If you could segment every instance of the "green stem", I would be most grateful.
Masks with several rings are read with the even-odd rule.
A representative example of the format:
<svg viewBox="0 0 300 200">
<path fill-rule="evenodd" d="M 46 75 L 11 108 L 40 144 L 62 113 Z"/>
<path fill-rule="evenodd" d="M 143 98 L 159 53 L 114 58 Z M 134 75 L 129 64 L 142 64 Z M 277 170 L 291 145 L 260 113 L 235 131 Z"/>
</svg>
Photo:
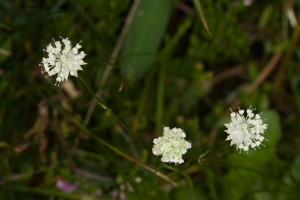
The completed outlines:
<svg viewBox="0 0 300 200">
<path fill-rule="evenodd" d="M 167 37 L 166 40 L 166 45 L 162 51 L 161 55 L 162 55 L 159 60 L 160 64 L 159 71 L 158 83 L 156 107 L 156 131 L 155 133 L 157 137 L 161 135 L 163 124 L 164 102 L 165 84 L 165 80 L 167 69 L 167 63 L 169 62 L 169 58 L 168 58 L 164 55 L 170 55 L 174 48 L 175 48 L 179 41 L 185 34 L 192 23 L 190 19 L 187 18 L 177 29 L 177 31 L 175 35 L 171 38 Z"/>
<path fill-rule="evenodd" d="M 78 126 L 81 130 L 88 134 L 88 135 L 94 139 L 99 143 L 105 146 L 116 153 L 130 161 L 136 164 L 153 173 L 165 180 L 171 183 L 173 186 L 178 187 L 178 184 L 171 180 L 170 178 L 159 172 L 130 156 L 126 154 L 122 151 L 116 148 L 107 142 L 99 138 L 90 131 L 78 121 L 73 117 L 69 116 L 74 124 Z M 125 125 L 112 111 L 103 101 L 103 100 L 98 97 L 95 95 L 87 84 L 82 77 L 78 76 L 88 90 L 92 95 L 98 102 L 99 105 L 105 110 L 111 113 L 112 115 L 115 119 L 127 132 L 131 134 L 131 132 Z M 62 112 L 65 116 L 67 114 L 62 111 Z"/>
<path fill-rule="evenodd" d="M 105 110 L 110 113 L 113 117 L 121 126 L 128 134 L 132 135 L 132 132 L 130 130 L 114 113 L 104 102 L 104 101 L 94 94 L 90 88 L 82 77 L 78 76 L 78 77 L 83 83 L 92 96 L 97 100 L 98 104 L 99 105 Z"/>
<path fill-rule="evenodd" d="M 155 174 L 161 178 L 165 180 L 171 184 L 176 187 L 178 187 L 178 184 L 165 175 L 147 165 L 139 161 L 127 154 L 115 147 L 110 144 L 104 140 L 98 137 L 86 127 L 82 124 L 74 117 L 70 115 L 69 115 L 64 111 L 58 107 L 54 105 L 52 106 L 56 107 L 59 112 L 67 118 L 71 120 L 74 124 L 76 126 L 81 130 L 87 134 L 97 142 L 108 148 L 114 152 L 128 160 L 145 169 Z"/>
<path fill-rule="evenodd" d="M 161 131 L 163 124 L 162 125 L 163 119 L 163 115 L 164 105 L 163 107 L 164 99 L 164 87 L 166 68 L 166 66 L 163 62 L 161 66 L 159 69 L 158 85 L 157 94 L 157 99 L 156 104 L 157 102 L 156 109 L 156 129 L 155 133 L 157 137 L 158 136 L 161 135 L 162 129 Z"/>
</svg>

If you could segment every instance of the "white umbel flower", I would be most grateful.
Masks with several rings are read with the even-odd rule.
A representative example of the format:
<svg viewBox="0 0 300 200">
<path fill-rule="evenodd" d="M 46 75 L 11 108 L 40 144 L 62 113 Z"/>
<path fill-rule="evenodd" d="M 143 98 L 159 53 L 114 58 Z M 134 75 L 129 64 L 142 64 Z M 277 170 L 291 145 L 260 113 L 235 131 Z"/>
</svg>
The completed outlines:
<svg viewBox="0 0 300 200">
<path fill-rule="evenodd" d="M 180 164 L 184 162 L 183 158 L 182 160 L 182 155 L 186 153 L 187 149 L 191 148 L 191 143 L 185 140 L 186 135 L 183 131 L 183 130 L 179 128 L 175 128 L 171 129 L 168 127 L 164 127 L 163 137 L 155 138 L 153 142 L 154 144 L 152 151 L 154 155 L 162 155 L 161 161 L 163 162 L 174 163 L 178 163 Z"/>
<path fill-rule="evenodd" d="M 83 70 L 80 65 L 88 64 L 83 61 L 83 58 L 87 55 L 82 51 L 81 50 L 80 54 L 78 50 L 82 47 L 78 42 L 75 47 L 72 48 L 72 46 L 70 41 L 67 37 L 66 39 L 62 38 L 62 42 L 53 40 L 54 42 L 54 46 L 50 43 L 47 47 L 45 51 L 48 53 L 48 58 L 43 58 L 42 63 L 39 65 L 43 66 L 42 69 L 42 73 L 47 73 L 48 75 L 46 76 L 52 76 L 57 74 L 56 82 L 56 86 L 60 84 L 62 82 L 67 81 L 69 74 L 77 77 L 77 71 L 79 70 Z M 63 48 L 62 46 L 63 43 Z"/>
<path fill-rule="evenodd" d="M 250 106 L 250 108 L 246 110 L 246 118 L 244 115 L 245 111 L 240 109 L 239 110 L 238 112 L 232 112 L 231 115 L 231 122 L 225 125 L 228 129 L 224 131 L 229 134 L 226 140 L 231 140 L 231 147 L 234 143 L 237 147 L 237 149 L 243 150 L 247 152 L 248 152 L 249 148 L 250 147 L 255 149 L 255 148 L 260 146 L 262 141 L 265 139 L 262 135 L 267 128 L 267 124 L 264 124 L 262 118 L 261 120 L 260 114 L 254 114 L 252 111 L 253 111 Z"/>
</svg>

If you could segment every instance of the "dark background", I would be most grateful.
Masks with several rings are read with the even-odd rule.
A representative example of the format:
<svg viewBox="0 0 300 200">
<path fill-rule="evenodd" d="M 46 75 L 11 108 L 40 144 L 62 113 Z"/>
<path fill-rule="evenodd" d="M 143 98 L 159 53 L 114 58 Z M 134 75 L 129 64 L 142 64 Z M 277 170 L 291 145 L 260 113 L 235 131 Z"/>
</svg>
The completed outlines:
<svg viewBox="0 0 300 200">
<path fill-rule="evenodd" d="M 296 199 L 300 194 L 299 113 L 300 109 L 300 48 L 299 44 L 300 22 L 300 2 L 276 0 L 201 0 L 202 11 L 197 6 L 199 1 L 139 0 L 96 0 L 60 1 L 0 0 L 0 199 L 125 199 L 169 199 L 271 199 Z M 111 113 L 98 106 L 80 79 L 72 77 L 58 87 L 54 86 L 56 77 L 45 77 L 39 65 L 47 54 L 43 50 L 53 39 L 60 40 L 59 36 L 70 39 L 73 45 L 81 41 L 82 49 L 87 55 L 83 60 L 87 63 L 79 74 L 123 123 L 118 122 Z M 266 139 L 260 148 L 241 153 L 227 141 L 224 123 L 229 123 L 230 108 L 236 112 L 238 107 L 247 109 L 252 105 L 269 126 L 264 135 Z M 184 156 L 185 163 L 181 165 L 165 164 L 152 154 L 152 139 L 162 135 L 163 126 L 183 128 L 192 146 Z M 104 141 L 138 161 L 166 175 L 180 187 L 175 187 L 169 182 L 154 174 L 95 139 L 91 135 Z M 293 24 L 293 13 L 298 23 Z M 65 187 L 58 186 L 63 182 Z"/>
</svg>

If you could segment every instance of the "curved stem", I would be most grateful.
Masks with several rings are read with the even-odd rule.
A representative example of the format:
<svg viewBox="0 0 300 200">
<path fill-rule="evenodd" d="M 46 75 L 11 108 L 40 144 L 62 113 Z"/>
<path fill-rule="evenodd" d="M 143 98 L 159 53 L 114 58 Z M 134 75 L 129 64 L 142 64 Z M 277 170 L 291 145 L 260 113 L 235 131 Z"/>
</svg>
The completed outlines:
<svg viewBox="0 0 300 200">
<path fill-rule="evenodd" d="M 80 129 L 86 133 L 94 139 L 99 143 L 105 146 L 116 153 L 130 161 L 149 171 L 153 173 L 172 184 L 173 186 L 178 187 L 178 184 L 170 179 L 170 178 L 156 170 L 134 158 L 115 147 L 102 139 L 99 138 L 90 131 L 73 117 L 69 116 L 75 125 L 77 125 Z M 87 84 L 82 77 L 78 76 L 78 77 L 83 83 L 88 90 L 92 95 L 98 102 L 99 105 L 105 110 L 111 113 L 112 115 L 115 119 L 124 129 L 127 132 L 131 134 L 131 132 L 125 125 L 112 111 L 104 102 L 104 101 L 95 95 Z M 62 111 L 62 112 L 65 116 L 67 114 Z"/>
<path fill-rule="evenodd" d="M 79 128 L 79 129 L 87 134 L 97 142 L 102 145 L 106 147 L 114 152 L 119 155 L 130 161 L 143 168 L 158 176 L 171 184 L 176 187 L 178 187 L 178 184 L 172 180 L 167 176 L 149 166 L 145 164 L 125 153 L 119 149 L 110 144 L 104 140 L 98 137 L 86 127 L 73 116 L 72 116 L 68 114 L 60 108 L 50 102 L 61 114 L 69 119 L 73 122 L 75 126 Z"/>
</svg>

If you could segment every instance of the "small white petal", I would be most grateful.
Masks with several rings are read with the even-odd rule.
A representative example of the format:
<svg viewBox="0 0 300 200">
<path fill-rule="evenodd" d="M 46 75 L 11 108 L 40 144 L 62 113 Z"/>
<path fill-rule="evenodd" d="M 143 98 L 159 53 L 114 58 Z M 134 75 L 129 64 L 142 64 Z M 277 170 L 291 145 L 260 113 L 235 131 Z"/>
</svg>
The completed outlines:
<svg viewBox="0 0 300 200">
<path fill-rule="evenodd" d="M 226 141 L 231 139 L 230 145 L 231 147 L 234 143 L 236 145 L 237 149 L 248 151 L 249 147 L 254 148 L 261 146 L 261 142 L 266 139 L 262 136 L 261 136 L 267 128 L 267 125 L 263 123 L 261 119 L 259 114 L 254 114 L 253 112 L 253 108 L 251 111 L 251 106 L 250 108 L 246 110 L 246 116 L 244 116 L 245 110 L 239 109 L 238 112 L 233 112 L 230 114 L 231 118 L 231 122 L 229 123 L 223 124 L 226 126 L 227 130 L 224 131 L 229 134 L 228 135 L 226 139 Z"/>
<path fill-rule="evenodd" d="M 155 138 L 153 141 L 154 145 L 152 151 L 154 155 L 162 155 L 161 161 L 164 162 L 179 163 L 179 164 L 184 162 L 182 158 L 180 157 L 187 152 L 187 149 L 191 148 L 191 143 L 186 141 L 183 136 L 185 136 L 185 134 L 182 129 L 177 128 L 169 129 L 168 127 L 164 127 L 163 137 Z M 160 151 L 155 150 L 160 148 Z"/>
<path fill-rule="evenodd" d="M 62 48 L 62 45 L 60 41 L 54 41 L 55 47 L 50 44 L 47 46 L 45 51 L 48 52 L 48 58 L 43 58 L 42 61 L 43 66 L 42 71 L 43 72 L 41 73 L 46 72 L 48 76 L 51 76 L 57 74 L 58 76 L 56 83 L 58 86 L 60 82 L 67 81 L 68 79 L 69 74 L 73 76 L 77 76 L 77 71 L 82 69 L 80 65 L 82 65 L 87 64 L 82 60 L 86 55 L 82 50 L 78 55 L 78 49 L 82 47 L 79 43 L 75 45 L 76 46 L 72 49 L 71 41 L 67 38 L 62 38 L 62 43 L 64 44 L 64 48 Z"/>
</svg>

